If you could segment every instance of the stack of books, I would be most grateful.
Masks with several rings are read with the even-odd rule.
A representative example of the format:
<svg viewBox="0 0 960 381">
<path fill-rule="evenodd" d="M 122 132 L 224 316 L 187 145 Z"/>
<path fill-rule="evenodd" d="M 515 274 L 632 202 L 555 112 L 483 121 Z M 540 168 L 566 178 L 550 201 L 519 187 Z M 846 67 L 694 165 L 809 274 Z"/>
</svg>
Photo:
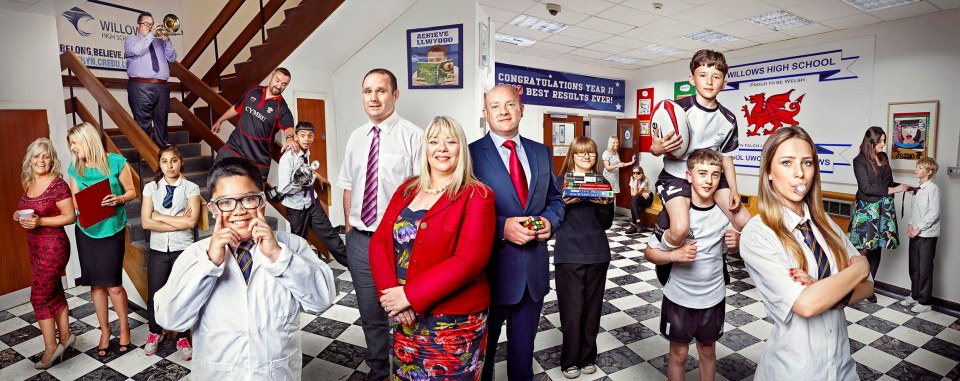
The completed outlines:
<svg viewBox="0 0 960 381">
<path fill-rule="evenodd" d="M 602 175 L 594 173 L 589 173 L 582 175 L 576 175 L 572 173 L 567 173 L 564 178 L 563 197 L 588 198 L 613 198 L 614 194 L 610 184 L 606 181 Z"/>
</svg>

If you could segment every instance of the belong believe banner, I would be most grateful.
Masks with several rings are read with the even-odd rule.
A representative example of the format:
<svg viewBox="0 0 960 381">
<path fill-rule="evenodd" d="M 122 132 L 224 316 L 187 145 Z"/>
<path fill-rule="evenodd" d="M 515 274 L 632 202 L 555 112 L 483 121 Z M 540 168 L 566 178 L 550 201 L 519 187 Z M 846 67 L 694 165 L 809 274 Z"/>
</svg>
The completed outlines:
<svg viewBox="0 0 960 381">
<path fill-rule="evenodd" d="M 496 63 L 496 83 L 511 85 L 518 89 L 523 104 L 583 109 L 600 111 L 623 112 L 625 96 L 625 81 L 560 72 L 500 63 Z"/>
</svg>

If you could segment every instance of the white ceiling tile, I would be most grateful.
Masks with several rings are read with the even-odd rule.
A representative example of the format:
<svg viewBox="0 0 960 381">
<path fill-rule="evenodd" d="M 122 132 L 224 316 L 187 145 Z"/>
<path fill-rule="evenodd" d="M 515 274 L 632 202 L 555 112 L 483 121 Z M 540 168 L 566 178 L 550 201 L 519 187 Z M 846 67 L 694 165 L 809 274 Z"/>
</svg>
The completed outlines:
<svg viewBox="0 0 960 381">
<path fill-rule="evenodd" d="M 32 4 L 28 4 L 15 1 L 0 0 L 0 9 L 4 9 L 19 12 L 23 12 L 32 7 Z"/>
<path fill-rule="evenodd" d="M 771 29 L 760 26 L 747 21 L 742 21 L 742 20 L 712 28 L 714 31 L 740 38 L 748 38 L 753 36 L 770 32 Z"/>
<path fill-rule="evenodd" d="M 927 0 L 931 3 L 943 10 L 953 9 L 960 8 L 960 1 L 954 0 Z"/>
<path fill-rule="evenodd" d="M 575 47 L 582 47 L 595 43 L 591 41 L 572 37 L 559 34 L 555 34 L 543 40 L 544 41 Z"/>
<path fill-rule="evenodd" d="M 659 20 L 649 24 L 644 27 L 646 29 L 657 31 L 672 37 L 680 36 L 686 34 L 702 30 L 704 29 L 703 27 L 672 19 L 667 18 L 663 18 Z"/>
<path fill-rule="evenodd" d="M 659 62 L 669 62 L 676 59 L 674 58 L 667 58 L 680 55 L 683 50 L 679 51 L 678 53 L 671 56 L 665 56 L 659 55 L 645 51 L 641 49 L 636 49 L 623 53 L 621 55 L 629 57 L 639 58 Z"/>
<path fill-rule="evenodd" d="M 558 57 L 557 60 L 561 60 L 564 62 L 581 63 L 591 63 L 597 60 L 593 58 L 586 57 L 570 54 L 566 54 L 561 57 Z"/>
<path fill-rule="evenodd" d="M 654 56 L 649 59 L 649 60 L 658 62 L 663 63 L 673 62 L 687 59 L 690 57 L 683 57 L 679 56 L 679 54 L 680 53 L 668 56 Z"/>
<path fill-rule="evenodd" d="M 927 2 L 921 1 L 922 2 L 912 3 L 900 6 L 870 12 L 870 14 L 884 20 L 892 20 L 916 16 L 940 11 L 941 9 Z M 960 3 L 960 1 L 955 1 L 956 3 Z"/>
<path fill-rule="evenodd" d="M 857 27 L 871 24 L 883 21 L 867 13 L 862 13 L 855 15 L 822 22 L 825 25 L 835 29 L 843 29 Z"/>
<path fill-rule="evenodd" d="M 704 5 L 708 3 L 713 0 L 685 0 L 693 4 L 698 5 Z"/>
<path fill-rule="evenodd" d="M 631 49 L 633 49 L 649 45 L 650 42 L 629 38 L 622 36 L 613 36 L 605 40 L 600 41 L 607 44 L 619 46 Z"/>
<path fill-rule="evenodd" d="M 612 34 L 620 34 L 636 27 L 635 26 L 597 17 L 591 17 L 577 24 L 577 26 Z"/>
<path fill-rule="evenodd" d="M 786 11 L 814 22 L 818 22 L 843 17 L 850 16 L 863 12 L 858 9 L 840 0 L 816 0 L 787 8 Z"/>
<path fill-rule="evenodd" d="M 720 13 L 708 6 L 699 7 L 671 16 L 671 19 L 679 20 L 702 28 L 698 30 L 709 29 L 716 26 L 729 23 L 737 20 L 736 18 Z M 648 25 L 649 29 L 652 26 Z"/>
<path fill-rule="evenodd" d="M 496 52 L 518 53 L 526 47 L 523 47 L 498 41 L 497 41 L 495 46 Z"/>
<path fill-rule="evenodd" d="M 802 37 L 833 31 L 834 29 L 822 24 L 816 23 L 807 25 L 788 29 L 781 31 L 784 33 L 796 37 Z"/>
<path fill-rule="evenodd" d="M 765 2 L 774 6 L 778 8 L 787 8 L 795 6 L 813 1 L 814 0 L 762 0 Z"/>
<path fill-rule="evenodd" d="M 630 48 L 607 44 L 597 42 L 599 43 L 594 43 L 588 46 L 589 49 L 611 54 L 618 54 L 630 50 Z"/>
<path fill-rule="evenodd" d="M 480 6 L 487 14 L 490 19 L 504 23 L 508 23 L 517 17 L 519 13 L 512 11 L 494 7 L 490 6 Z"/>
<path fill-rule="evenodd" d="M 601 59 L 610 55 L 607 53 L 586 49 L 581 48 L 569 53 L 569 54 L 596 59 Z"/>
<path fill-rule="evenodd" d="M 521 13 L 534 6 L 543 6 L 532 0 L 477 0 L 482 5 L 487 5 L 502 9 L 508 10 Z"/>
<path fill-rule="evenodd" d="M 612 36 L 611 34 L 588 29 L 575 26 L 571 26 L 558 33 L 564 35 L 577 38 L 584 39 L 596 42 L 603 40 Z"/>
<path fill-rule="evenodd" d="M 664 45 L 683 50 L 694 51 L 705 48 L 712 48 L 715 46 L 703 42 L 682 37 L 676 37 L 672 39 L 666 41 L 661 45 Z"/>
<path fill-rule="evenodd" d="M 663 16 L 670 16 L 693 8 L 697 5 L 686 1 L 676 0 L 670 0 L 666 1 L 662 0 L 627 0 L 622 3 L 622 5 L 643 11 Z M 653 8 L 653 3 L 659 3 L 663 4 L 662 8 L 658 10 Z"/>
<path fill-rule="evenodd" d="M 561 53 L 568 53 L 578 48 L 570 46 L 552 43 L 544 41 L 540 41 L 530 46 L 542 50 L 551 51 Z"/>
<path fill-rule="evenodd" d="M 640 27 L 629 31 L 620 35 L 625 37 L 644 41 L 648 41 L 652 43 L 658 43 L 669 39 L 676 36 L 659 31 Z"/>
<path fill-rule="evenodd" d="M 718 45 L 726 50 L 728 49 L 733 50 L 740 49 L 753 46 L 758 45 L 758 43 L 750 40 L 744 39 L 740 39 L 728 42 Z"/>
<path fill-rule="evenodd" d="M 539 4 L 522 13 L 546 20 L 553 21 L 569 25 L 574 25 L 584 20 L 590 15 L 572 10 L 564 10 L 555 16 L 548 13 L 544 4 Z"/>
<path fill-rule="evenodd" d="M 530 46 L 522 50 L 519 54 L 521 55 L 538 57 L 551 59 L 562 55 L 562 53 L 551 51 L 546 50 L 538 49 L 534 46 Z"/>
<path fill-rule="evenodd" d="M 597 16 L 605 19 L 612 20 L 635 26 L 643 26 L 657 20 L 663 16 L 660 16 L 623 6 L 617 5 L 602 12 L 596 15 Z"/>
<path fill-rule="evenodd" d="M 736 18 L 742 20 L 755 16 L 777 10 L 780 8 L 759 0 L 719 0 L 705 6 L 704 8 L 713 10 Z"/>
<path fill-rule="evenodd" d="M 497 26 L 496 33 L 503 33 L 511 35 L 529 38 L 536 40 L 542 40 L 552 35 L 551 33 L 519 27 L 509 24 Z"/>
<path fill-rule="evenodd" d="M 759 43 L 763 44 L 786 40 L 791 39 L 795 37 L 782 32 L 772 31 L 772 30 L 767 33 L 757 35 L 750 37 L 751 40 Z"/>
<path fill-rule="evenodd" d="M 556 3 L 562 7 L 561 13 L 571 10 L 591 15 L 594 15 L 615 5 L 614 3 L 602 0 L 548 0 L 543 2 Z"/>
</svg>

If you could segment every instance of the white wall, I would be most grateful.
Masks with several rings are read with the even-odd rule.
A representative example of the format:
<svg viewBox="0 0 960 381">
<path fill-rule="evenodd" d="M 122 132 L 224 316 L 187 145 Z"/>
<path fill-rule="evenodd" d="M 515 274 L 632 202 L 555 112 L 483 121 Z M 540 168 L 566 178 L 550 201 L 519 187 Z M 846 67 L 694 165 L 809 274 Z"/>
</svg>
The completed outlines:
<svg viewBox="0 0 960 381">
<path fill-rule="evenodd" d="M 941 103 L 937 157 L 942 168 L 933 181 L 940 186 L 942 198 L 941 233 L 935 265 L 935 285 L 934 296 L 954 302 L 960 302 L 960 278 L 951 275 L 951 269 L 960 268 L 960 256 L 950 255 L 960 248 L 960 237 L 953 233 L 960 222 L 960 177 L 947 177 L 946 166 L 956 166 L 958 136 L 960 132 L 960 93 L 960 77 L 953 75 L 960 60 L 960 25 L 960 9 L 802 38 L 734 51 L 726 54 L 728 58 L 747 56 L 865 36 L 876 36 L 874 81 L 872 93 L 863 95 L 872 98 L 869 124 L 886 127 L 887 103 L 898 101 L 938 99 Z M 628 89 L 654 87 L 658 100 L 673 96 L 673 82 L 689 75 L 688 63 L 684 61 L 638 70 L 628 84 Z M 898 250 L 886 250 L 877 280 L 909 290 L 906 220 L 901 220 L 900 234 L 902 245 Z M 754 175 L 738 175 L 739 190 L 745 194 L 756 194 L 758 178 Z M 654 176 L 662 169 L 662 160 L 645 153 L 640 162 L 647 174 Z M 856 187 L 834 184 L 825 184 L 823 189 L 854 194 Z M 918 181 L 908 174 L 895 174 L 895 180 L 914 184 Z M 627 114 L 635 113 L 635 95 L 628 92 Z M 907 204 L 906 215 L 911 213 Z"/>
</svg>

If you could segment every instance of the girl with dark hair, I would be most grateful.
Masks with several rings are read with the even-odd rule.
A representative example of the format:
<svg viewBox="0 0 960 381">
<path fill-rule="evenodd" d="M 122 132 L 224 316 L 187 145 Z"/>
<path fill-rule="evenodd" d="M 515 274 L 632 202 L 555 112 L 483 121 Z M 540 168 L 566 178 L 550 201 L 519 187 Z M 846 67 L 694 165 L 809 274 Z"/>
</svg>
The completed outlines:
<svg viewBox="0 0 960 381">
<path fill-rule="evenodd" d="M 873 126 L 866 131 L 860 146 L 860 153 L 853 159 L 853 168 L 857 181 L 858 188 L 848 231 L 848 236 L 853 245 L 869 260 L 871 276 L 875 278 L 879 267 L 882 249 L 896 249 L 899 245 L 898 228 L 893 194 L 909 190 L 908 185 L 894 182 L 888 158 L 885 150 L 886 138 L 884 131 L 879 127 Z M 876 297 L 872 296 L 867 299 L 872 302 L 876 302 Z"/>
<path fill-rule="evenodd" d="M 630 211 L 631 209 L 631 227 L 627 229 L 626 234 L 635 234 L 639 232 L 640 228 L 640 213 L 646 208 L 652 205 L 654 200 L 649 181 L 646 177 L 642 167 L 638 165 L 633 167 L 629 183 L 631 198 Z"/>
<path fill-rule="evenodd" d="M 149 356 L 156 352 L 160 343 L 164 338 L 164 330 L 156 323 L 154 307 L 154 294 L 165 285 L 170 275 L 174 263 L 186 247 L 194 242 L 193 228 L 197 225 L 201 210 L 201 199 L 199 187 L 182 176 L 183 158 L 177 146 L 171 144 L 161 148 L 158 157 L 158 167 L 154 180 L 144 186 L 141 208 L 141 219 L 143 228 L 150 231 L 150 246 L 148 260 L 148 317 L 150 334 L 144 347 L 145 354 Z M 188 331 L 176 333 L 177 340 L 176 347 L 183 361 L 191 360 L 193 351 L 188 339 Z"/>
</svg>

